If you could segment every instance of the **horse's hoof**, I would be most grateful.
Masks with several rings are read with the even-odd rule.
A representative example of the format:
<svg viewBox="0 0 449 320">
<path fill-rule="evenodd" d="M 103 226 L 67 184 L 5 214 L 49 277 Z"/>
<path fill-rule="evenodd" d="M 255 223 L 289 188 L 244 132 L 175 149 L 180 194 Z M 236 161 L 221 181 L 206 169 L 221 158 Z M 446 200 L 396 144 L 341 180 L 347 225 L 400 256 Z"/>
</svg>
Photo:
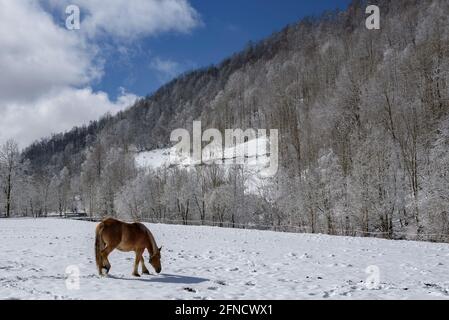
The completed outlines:
<svg viewBox="0 0 449 320">
<path fill-rule="evenodd" d="M 147 269 L 146 271 L 142 271 L 142 273 L 146 275 L 150 275 L 150 273 Z"/>
<path fill-rule="evenodd" d="M 136 277 L 140 277 L 140 274 L 136 273 L 131 274 Z"/>
</svg>

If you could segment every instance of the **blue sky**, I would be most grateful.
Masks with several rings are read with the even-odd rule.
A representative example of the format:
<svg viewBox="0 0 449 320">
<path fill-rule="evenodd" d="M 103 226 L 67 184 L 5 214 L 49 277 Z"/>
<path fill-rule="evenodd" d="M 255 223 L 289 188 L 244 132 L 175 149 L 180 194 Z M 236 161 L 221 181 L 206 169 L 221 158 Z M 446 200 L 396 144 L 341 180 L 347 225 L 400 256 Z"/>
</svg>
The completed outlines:
<svg viewBox="0 0 449 320">
<path fill-rule="evenodd" d="M 106 60 L 105 69 L 105 74 L 101 81 L 93 85 L 93 89 L 107 92 L 113 100 L 121 93 L 120 88 L 124 88 L 129 92 L 142 96 L 152 93 L 178 73 L 196 68 L 218 63 L 233 53 L 241 50 L 250 41 L 260 40 L 281 29 L 288 24 L 296 22 L 305 16 L 318 15 L 326 10 L 341 9 L 346 9 L 351 0 L 320 0 L 316 1 L 304 0 L 229 0 L 223 1 L 191 0 L 190 4 L 200 14 L 202 23 L 187 34 L 176 32 L 162 34 L 141 39 L 138 43 L 132 43 L 119 50 L 112 49 Z M 154 67 L 154 59 L 164 65 L 166 72 L 157 71 Z"/>
</svg>

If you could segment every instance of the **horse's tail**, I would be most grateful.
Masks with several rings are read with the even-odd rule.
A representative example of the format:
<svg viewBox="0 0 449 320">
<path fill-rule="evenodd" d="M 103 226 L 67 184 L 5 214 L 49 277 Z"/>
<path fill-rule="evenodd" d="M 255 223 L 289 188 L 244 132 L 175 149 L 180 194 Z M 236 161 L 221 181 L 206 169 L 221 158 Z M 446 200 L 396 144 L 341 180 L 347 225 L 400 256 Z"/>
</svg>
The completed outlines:
<svg viewBox="0 0 449 320">
<path fill-rule="evenodd" d="M 97 226 L 96 230 L 95 243 L 95 252 L 96 264 L 100 275 L 102 275 L 103 263 L 101 252 L 104 248 L 105 243 L 104 242 L 102 238 L 102 234 L 104 227 L 104 225 L 105 224 L 101 223 Z"/>
</svg>

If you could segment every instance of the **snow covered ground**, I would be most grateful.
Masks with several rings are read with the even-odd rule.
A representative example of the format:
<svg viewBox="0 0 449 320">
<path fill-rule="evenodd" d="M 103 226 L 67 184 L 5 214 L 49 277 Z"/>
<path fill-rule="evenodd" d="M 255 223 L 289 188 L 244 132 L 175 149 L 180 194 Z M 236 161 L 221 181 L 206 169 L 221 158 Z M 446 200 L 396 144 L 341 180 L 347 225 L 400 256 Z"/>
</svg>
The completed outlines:
<svg viewBox="0 0 449 320">
<path fill-rule="evenodd" d="M 130 253 L 114 252 L 111 256 L 112 269 L 109 277 L 101 278 L 97 275 L 93 253 L 95 223 L 50 218 L 37 220 L 27 219 L 0 219 L 0 299 L 7 299 L 417 299 L 449 299 L 449 245 L 439 244 L 341 237 L 213 228 L 160 225 L 148 225 L 153 232 L 159 245 L 163 245 L 162 274 L 133 278 L 131 274 L 134 255 Z M 68 288 L 66 271 L 75 270 L 73 266 L 80 268 L 79 291 L 72 287 L 76 282 L 69 282 Z M 371 290 L 366 285 L 371 276 L 365 271 L 370 266 L 370 270 L 379 270 L 379 287 Z"/>
<path fill-rule="evenodd" d="M 270 143 L 268 137 L 259 137 L 259 138 L 231 147 L 224 148 L 223 150 L 218 149 L 213 151 L 209 149 L 210 153 L 203 150 L 203 160 L 205 164 L 221 161 L 220 165 L 225 168 L 229 168 L 237 163 L 243 165 L 244 172 L 247 177 L 246 184 L 246 192 L 251 193 L 256 193 L 258 188 L 269 175 L 268 171 L 270 164 Z M 140 168 L 156 170 L 164 167 L 177 166 L 181 168 L 189 169 L 198 164 L 192 157 L 183 157 L 176 153 L 176 147 L 171 148 L 157 149 L 150 151 L 137 153 L 135 157 L 136 165 Z"/>
<path fill-rule="evenodd" d="M 224 160 L 224 164 L 232 165 L 234 162 L 241 161 L 238 163 L 245 163 L 247 168 L 262 169 L 269 164 L 269 140 L 265 137 L 259 137 L 259 138 L 231 147 L 224 148 L 223 150 L 218 149 L 210 150 L 209 148 L 210 154 L 203 149 L 203 160 L 205 163 L 220 160 Z M 176 147 L 171 148 L 157 149 L 151 151 L 141 152 L 136 154 L 136 163 L 138 167 L 156 169 L 166 166 L 178 165 L 178 166 L 187 168 L 198 164 L 190 157 L 183 157 L 176 152 Z"/>
</svg>

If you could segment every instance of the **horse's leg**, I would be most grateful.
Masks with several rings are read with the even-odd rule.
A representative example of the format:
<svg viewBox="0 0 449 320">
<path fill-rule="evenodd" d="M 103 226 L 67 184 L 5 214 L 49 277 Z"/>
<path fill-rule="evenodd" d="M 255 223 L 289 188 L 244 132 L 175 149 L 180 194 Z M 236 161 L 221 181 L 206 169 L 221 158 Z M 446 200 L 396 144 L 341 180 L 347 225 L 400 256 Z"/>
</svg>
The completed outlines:
<svg viewBox="0 0 449 320">
<path fill-rule="evenodd" d="M 149 275 L 150 273 L 145 265 L 143 256 L 141 254 L 140 259 L 140 260 L 142 267 L 142 273 L 145 274 Z"/>
<path fill-rule="evenodd" d="M 111 268 L 111 265 L 108 259 L 108 257 L 110 254 L 115 248 L 109 245 L 104 249 L 103 249 L 101 253 L 103 260 L 103 266 L 106 270 L 106 274 L 108 274 Z"/>
<path fill-rule="evenodd" d="M 136 254 L 135 260 L 134 267 L 132 275 L 138 277 L 140 277 L 140 274 L 138 272 L 138 267 L 141 257 L 143 253 L 143 250 L 140 250 L 140 249 L 135 252 Z"/>
</svg>

